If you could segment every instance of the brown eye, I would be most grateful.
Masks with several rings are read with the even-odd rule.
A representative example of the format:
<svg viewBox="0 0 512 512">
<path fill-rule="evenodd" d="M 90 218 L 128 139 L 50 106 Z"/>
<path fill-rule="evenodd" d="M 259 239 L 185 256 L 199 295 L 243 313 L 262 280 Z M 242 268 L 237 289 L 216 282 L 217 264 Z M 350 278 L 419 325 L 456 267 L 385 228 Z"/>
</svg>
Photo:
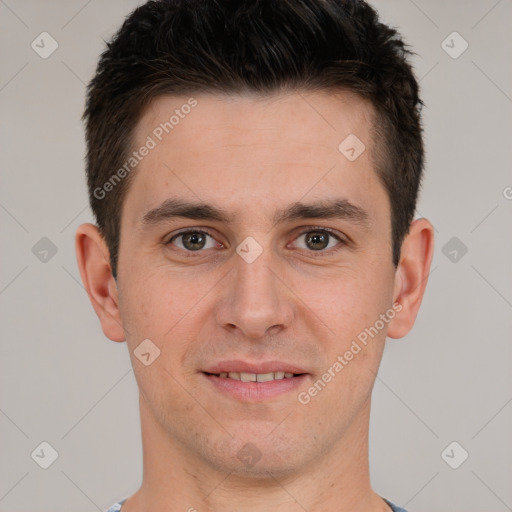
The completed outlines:
<svg viewBox="0 0 512 512">
<path fill-rule="evenodd" d="M 217 246 L 215 241 L 207 232 L 195 230 L 196 231 L 181 232 L 171 238 L 168 243 L 175 245 L 181 249 L 191 252 L 194 251 L 200 251 L 203 249 L 208 249 Z"/>
<path fill-rule="evenodd" d="M 329 235 L 325 233 L 317 232 L 311 232 L 306 234 L 305 241 L 306 246 L 313 250 L 323 250 L 328 246 L 329 242 Z"/>
<path fill-rule="evenodd" d="M 343 241 L 340 237 L 326 229 L 311 229 L 300 234 L 296 239 L 299 243 L 296 242 L 297 246 L 302 249 L 306 249 L 310 251 L 322 252 L 335 247 L 338 245 L 343 245 Z"/>
</svg>

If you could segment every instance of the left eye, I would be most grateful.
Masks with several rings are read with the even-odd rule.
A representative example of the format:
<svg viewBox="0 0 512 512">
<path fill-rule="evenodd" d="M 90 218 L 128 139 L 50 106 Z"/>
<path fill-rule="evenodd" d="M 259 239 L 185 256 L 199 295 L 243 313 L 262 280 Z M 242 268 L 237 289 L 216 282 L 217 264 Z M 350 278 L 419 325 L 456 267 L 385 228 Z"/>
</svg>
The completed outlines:
<svg viewBox="0 0 512 512">
<path fill-rule="evenodd" d="M 207 233 L 203 231 L 190 231 L 188 232 L 182 232 L 174 236 L 169 240 L 169 244 L 179 241 L 178 243 L 175 243 L 178 247 L 187 251 L 198 251 L 205 249 L 214 248 L 218 243 Z"/>
<path fill-rule="evenodd" d="M 342 241 L 340 238 L 329 231 L 323 230 L 310 230 L 299 235 L 296 240 L 303 240 L 302 245 L 300 248 L 315 251 L 323 251 L 332 248 Z"/>
</svg>

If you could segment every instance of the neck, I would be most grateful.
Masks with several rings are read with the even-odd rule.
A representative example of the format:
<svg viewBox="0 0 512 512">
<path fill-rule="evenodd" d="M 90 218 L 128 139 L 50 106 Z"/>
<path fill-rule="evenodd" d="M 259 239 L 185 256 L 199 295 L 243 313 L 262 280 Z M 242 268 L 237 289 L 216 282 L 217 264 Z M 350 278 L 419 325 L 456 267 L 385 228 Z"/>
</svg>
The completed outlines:
<svg viewBox="0 0 512 512">
<path fill-rule="evenodd" d="M 140 512 L 144 510 L 157 510 L 197 512 L 207 511 L 211 512 L 245 510 L 253 512 L 267 512 L 271 506 L 275 512 L 293 512 L 304 510 L 311 512 L 389 512 L 389 508 L 380 497 L 373 492 L 370 485 L 368 461 L 368 444 L 369 402 L 365 413 L 350 428 L 337 445 L 306 467 L 293 469 L 281 474 L 266 472 L 257 476 L 223 471 L 191 451 L 168 433 L 151 413 L 142 397 L 140 403 L 143 446 L 143 481 L 140 490 L 127 500 L 121 512 Z"/>
</svg>

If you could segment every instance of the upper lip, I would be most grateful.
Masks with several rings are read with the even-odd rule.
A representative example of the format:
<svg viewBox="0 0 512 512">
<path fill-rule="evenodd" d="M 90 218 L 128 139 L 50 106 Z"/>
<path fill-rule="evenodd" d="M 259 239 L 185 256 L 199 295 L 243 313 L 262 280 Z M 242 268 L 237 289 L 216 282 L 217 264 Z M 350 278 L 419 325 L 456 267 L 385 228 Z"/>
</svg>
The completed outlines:
<svg viewBox="0 0 512 512">
<path fill-rule="evenodd" d="M 238 360 L 226 360 L 209 367 L 205 370 L 203 370 L 205 373 L 218 374 L 225 372 L 241 372 L 259 374 L 273 373 L 279 371 L 297 374 L 303 374 L 308 372 L 296 365 L 280 361 L 249 362 Z"/>
</svg>

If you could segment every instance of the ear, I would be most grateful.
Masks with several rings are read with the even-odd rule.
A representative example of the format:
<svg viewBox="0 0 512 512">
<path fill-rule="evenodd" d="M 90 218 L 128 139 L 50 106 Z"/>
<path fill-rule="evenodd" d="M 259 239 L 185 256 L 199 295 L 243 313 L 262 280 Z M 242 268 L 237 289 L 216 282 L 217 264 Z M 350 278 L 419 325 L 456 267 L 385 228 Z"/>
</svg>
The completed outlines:
<svg viewBox="0 0 512 512">
<path fill-rule="evenodd" d="M 402 244 L 400 261 L 395 273 L 394 304 L 399 303 L 402 308 L 389 324 L 387 336 L 393 338 L 400 338 L 406 335 L 413 327 L 424 293 L 427 284 L 434 248 L 434 230 L 432 224 L 424 218 L 413 221 L 409 231 Z"/>
<path fill-rule="evenodd" d="M 105 242 L 99 230 L 95 225 L 87 223 L 78 227 L 75 239 L 75 247 L 78 265 L 83 283 L 93 307 L 100 321 L 104 334 L 110 339 L 118 342 L 126 340 L 118 306 L 118 294 L 117 285 L 113 276 L 110 264 L 109 251 Z"/>
</svg>

